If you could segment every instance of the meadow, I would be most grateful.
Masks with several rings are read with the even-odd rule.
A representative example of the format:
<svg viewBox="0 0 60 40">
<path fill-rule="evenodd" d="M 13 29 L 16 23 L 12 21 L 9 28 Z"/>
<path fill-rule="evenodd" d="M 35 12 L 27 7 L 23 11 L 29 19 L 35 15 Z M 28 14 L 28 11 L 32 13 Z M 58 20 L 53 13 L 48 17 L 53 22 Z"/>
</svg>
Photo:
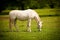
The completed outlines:
<svg viewBox="0 0 60 40">
<path fill-rule="evenodd" d="M 56 13 L 59 14 L 60 12 L 58 13 L 56 11 L 50 11 L 49 10 L 47 11 L 47 10 L 41 10 L 39 9 L 39 10 L 36 10 L 39 13 L 39 15 L 46 15 L 46 16 L 42 16 L 40 17 L 43 22 L 42 31 L 41 32 L 38 32 L 38 30 L 37 30 L 37 24 L 36 23 L 35 20 L 32 20 L 32 23 L 31 23 L 32 25 L 31 25 L 32 32 L 26 32 L 26 24 L 27 24 L 27 21 L 19 21 L 19 20 L 17 20 L 17 25 L 19 27 L 19 30 L 21 31 L 17 32 L 16 31 L 13 25 L 13 30 L 14 32 L 10 32 L 10 30 L 9 30 L 9 15 L 0 15 L 0 40 L 60 40 L 60 16 L 56 16 Z M 47 15 L 49 15 L 48 17 Z M 53 16 L 54 14 L 55 16 Z M 43 11 L 44 11 L 44 12 Z M 40 14 L 41 13 L 41 14 Z M 47 14 L 48 13 L 48 14 Z M 51 16 L 52 15 L 52 16 Z"/>
</svg>

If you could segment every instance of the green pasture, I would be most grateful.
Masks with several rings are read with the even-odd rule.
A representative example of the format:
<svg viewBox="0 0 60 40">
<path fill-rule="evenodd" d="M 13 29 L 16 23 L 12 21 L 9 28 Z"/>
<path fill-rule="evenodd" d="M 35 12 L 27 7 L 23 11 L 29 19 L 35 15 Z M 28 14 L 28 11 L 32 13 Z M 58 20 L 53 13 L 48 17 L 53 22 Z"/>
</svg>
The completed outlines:
<svg viewBox="0 0 60 40">
<path fill-rule="evenodd" d="M 60 40 L 60 16 L 55 16 L 53 17 L 41 17 L 42 21 L 43 21 L 43 25 L 42 30 L 41 32 L 38 32 L 37 27 L 35 20 L 32 20 L 32 25 L 31 26 L 32 32 L 26 32 L 26 27 L 27 21 L 21 21 L 17 20 L 17 25 L 19 28 L 20 32 L 16 32 L 15 28 L 13 26 L 13 31 L 15 32 L 9 32 L 9 25 L 8 27 L 9 23 L 9 20 L 7 19 L 3 19 L 5 20 L 0 19 L 0 40 Z"/>
<path fill-rule="evenodd" d="M 27 21 L 21 21 L 17 20 L 17 25 L 19 28 L 19 32 L 16 32 L 15 28 L 13 27 L 15 26 L 12 27 L 14 32 L 10 32 L 9 27 L 9 15 L 5 15 L 4 13 L 9 12 L 9 10 L 4 10 L 3 13 L 4 15 L 0 15 L 0 40 L 60 40 L 60 15 L 59 17 L 60 13 L 60 9 L 35 9 L 40 16 L 41 16 L 41 20 L 43 21 L 42 31 L 40 32 L 38 32 L 37 25 L 35 21 L 36 20 L 32 20 L 31 27 L 32 32 L 28 32 L 26 31 Z M 1 14 L 1 13 L 0 12 L 0 14 Z M 44 17 L 44 15 L 45 15 L 45 16 Z M 48 15 L 48 16 L 47 17 L 47 15 Z M 51 17 L 51 15 L 52 15 L 52 16 Z"/>
</svg>

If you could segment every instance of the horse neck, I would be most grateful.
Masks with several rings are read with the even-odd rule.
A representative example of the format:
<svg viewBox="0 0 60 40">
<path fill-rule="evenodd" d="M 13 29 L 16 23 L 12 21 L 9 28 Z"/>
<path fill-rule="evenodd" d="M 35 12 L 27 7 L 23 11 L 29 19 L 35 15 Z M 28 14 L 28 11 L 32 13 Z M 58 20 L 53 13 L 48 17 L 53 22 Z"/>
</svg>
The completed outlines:
<svg viewBox="0 0 60 40">
<path fill-rule="evenodd" d="M 35 16 L 35 19 L 38 24 L 40 21 L 40 17 L 39 16 Z"/>
</svg>

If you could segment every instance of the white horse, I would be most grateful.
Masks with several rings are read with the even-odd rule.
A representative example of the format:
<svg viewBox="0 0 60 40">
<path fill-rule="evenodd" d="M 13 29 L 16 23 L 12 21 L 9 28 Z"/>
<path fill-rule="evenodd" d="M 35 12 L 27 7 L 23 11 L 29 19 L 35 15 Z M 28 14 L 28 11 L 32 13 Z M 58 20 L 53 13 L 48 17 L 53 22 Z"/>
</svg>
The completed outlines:
<svg viewBox="0 0 60 40">
<path fill-rule="evenodd" d="M 31 26 L 30 28 L 31 22 L 31 20 L 34 19 L 36 20 L 38 26 L 38 30 L 41 31 L 42 23 L 41 19 L 40 18 L 37 13 L 33 10 L 32 9 L 29 9 L 25 10 L 14 10 L 10 11 L 9 16 L 9 23 L 10 31 L 12 31 L 12 25 L 13 23 L 15 27 L 18 32 L 18 29 L 16 25 L 16 21 L 17 19 L 22 20 L 20 21 L 27 20 L 28 21 L 27 26 L 27 31 L 30 32 L 31 32 Z"/>
</svg>

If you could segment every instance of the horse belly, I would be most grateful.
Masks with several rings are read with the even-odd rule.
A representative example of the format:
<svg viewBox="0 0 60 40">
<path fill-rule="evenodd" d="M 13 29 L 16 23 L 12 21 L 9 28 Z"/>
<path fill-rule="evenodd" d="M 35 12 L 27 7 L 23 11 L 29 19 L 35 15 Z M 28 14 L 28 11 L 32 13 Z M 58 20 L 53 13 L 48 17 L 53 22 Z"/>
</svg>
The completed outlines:
<svg viewBox="0 0 60 40">
<path fill-rule="evenodd" d="M 26 20 L 28 19 L 28 16 L 26 15 L 18 15 L 17 19 L 19 20 L 23 20 L 21 21 Z"/>
<path fill-rule="evenodd" d="M 26 20 L 29 18 L 24 17 L 20 18 L 22 17 L 18 18 L 18 20 L 23 20 L 21 21 Z"/>
</svg>

